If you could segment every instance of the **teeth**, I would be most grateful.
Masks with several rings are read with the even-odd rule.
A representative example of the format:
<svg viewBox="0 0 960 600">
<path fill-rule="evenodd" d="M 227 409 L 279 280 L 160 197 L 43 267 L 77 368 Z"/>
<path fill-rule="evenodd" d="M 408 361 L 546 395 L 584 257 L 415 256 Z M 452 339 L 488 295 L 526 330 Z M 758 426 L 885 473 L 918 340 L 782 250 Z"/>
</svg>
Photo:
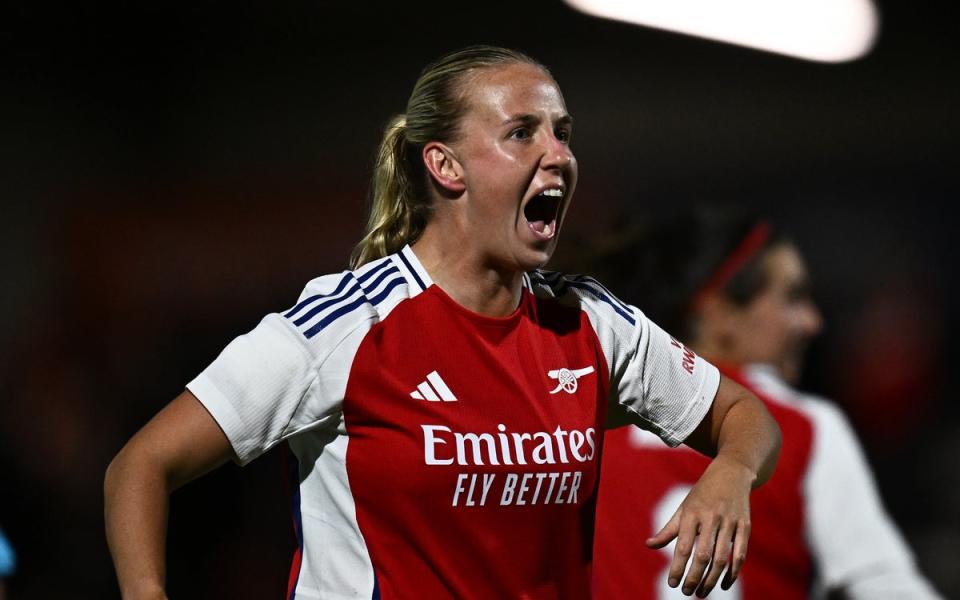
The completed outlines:
<svg viewBox="0 0 960 600">
<path fill-rule="evenodd" d="M 541 195 L 553 197 L 561 197 L 563 194 L 562 190 L 558 189 L 547 189 L 542 192 Z"/>
</svg>

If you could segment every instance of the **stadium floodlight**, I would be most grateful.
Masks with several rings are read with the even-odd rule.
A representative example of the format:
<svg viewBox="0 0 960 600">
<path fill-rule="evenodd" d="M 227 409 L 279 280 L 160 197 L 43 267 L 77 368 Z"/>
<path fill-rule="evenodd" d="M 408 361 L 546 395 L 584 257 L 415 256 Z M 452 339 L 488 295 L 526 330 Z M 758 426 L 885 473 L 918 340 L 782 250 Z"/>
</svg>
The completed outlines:
<svg viewBox="0 0 960 600">
<path fill-rule="evenodd" d="M 572 7 L 585 13 L 600 17 L 681 33 L 819 62 L 845 62 L 861 57 L 871 49 L 879 27 L 878 11 L 871 0 L 564 0 Z"/>
</svg>

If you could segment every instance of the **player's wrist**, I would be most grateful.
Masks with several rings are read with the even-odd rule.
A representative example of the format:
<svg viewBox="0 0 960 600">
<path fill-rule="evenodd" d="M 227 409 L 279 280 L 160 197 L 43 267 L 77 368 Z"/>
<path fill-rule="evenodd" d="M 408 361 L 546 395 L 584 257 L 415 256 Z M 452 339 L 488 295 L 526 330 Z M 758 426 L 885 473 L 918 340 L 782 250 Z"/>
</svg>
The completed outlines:
<svg viewBox="0 0 960 600">
<path fill-rule="evenodd" d="M 121 595 L 124 600 L 167 600 L 167 596 L 164 588 L 162 584 L 153 582 L 142 582 L 133 586 L 122 586 Z"/>
<path fill-rule="evenodd" d="M 756 469 L 752 468 L 744 462 L 735 457 L 726 455 L 722 453 L 715 457 L 710 466 L 710 470 L 721 472 L 724 480 L 732 482 L 739 482 L 748 490 L 753 488 L 757 484 L 758 478 L 758 474 Z"/>
</svg>

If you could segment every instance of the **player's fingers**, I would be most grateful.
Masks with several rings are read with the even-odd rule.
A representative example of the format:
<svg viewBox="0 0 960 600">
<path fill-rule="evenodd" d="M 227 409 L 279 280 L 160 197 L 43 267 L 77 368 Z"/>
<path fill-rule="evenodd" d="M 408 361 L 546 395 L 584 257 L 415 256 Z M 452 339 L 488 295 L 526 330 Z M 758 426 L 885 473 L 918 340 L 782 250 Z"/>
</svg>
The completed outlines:
<svg viewBox="0 0 960 600">
<path fill-rule="evenodd" d="M 734 536 L 733 552 L 730 561 L 730 565 L 721 585 L 724 590 L 729 589 L 737 579 L 746 559 L 749 539 L 751 531 L 751 524 L 749 519 L 741 519 L 738 523 Z"/>
<path fill-rule="evenodd" d="M 698 531 L 698 523 L 696 519 L 690 518 L 680 518 L 679 529 L 676 537 L 677 539 L 671 564 L 668 573 L 668 584 L 671 588 L 679 586 L 689 559 L 694 549 Z"/>
<path fill-rule="evenodd" d="M 735 533 L 735 523 L 731 521 L 723 524 L 718 533 L 715 544 L 712 560 L 707 574 L 701 582 L 696 592 L 697 596 L 702 598 L 708 595 L 716 585 L 729 563 L 733 544 L 733 537 Z"/>
<path fill-rule="evenodd" d="M 645 543 L 649 548 L 658 549 L 662 548 L 668 544 L 676 537 L 679 530 L 680 514 L 680 510 L 678 509 L 660 531 L 653 536 L 647 539 Z"/>
<path fill-rule="evenodd" d="M 717 533 L 719 526 L 719 519 L 713 518 L 700 526 L 688 572 L 684 582 L 682 591 L 686 595 L 692 595 L 701 582 L 705 571 L 713 556 Z"/>
</svg>

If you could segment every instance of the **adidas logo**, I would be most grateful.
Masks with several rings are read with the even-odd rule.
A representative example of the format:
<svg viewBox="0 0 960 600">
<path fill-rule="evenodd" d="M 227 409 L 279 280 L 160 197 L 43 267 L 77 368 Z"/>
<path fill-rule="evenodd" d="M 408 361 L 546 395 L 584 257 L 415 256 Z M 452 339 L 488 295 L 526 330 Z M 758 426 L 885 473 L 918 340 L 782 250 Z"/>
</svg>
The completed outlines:
<svg viewBox="0 0 960 600">
<path fill-rule="evenodd" d="M 453 402 L 458 400 L 436 371 L 433 371 L 426 376 L 426 380 L 422 382 L 418 385 L 416 390 L 410 393 L 411 397 L 418 400 Z"/>
</svg>

